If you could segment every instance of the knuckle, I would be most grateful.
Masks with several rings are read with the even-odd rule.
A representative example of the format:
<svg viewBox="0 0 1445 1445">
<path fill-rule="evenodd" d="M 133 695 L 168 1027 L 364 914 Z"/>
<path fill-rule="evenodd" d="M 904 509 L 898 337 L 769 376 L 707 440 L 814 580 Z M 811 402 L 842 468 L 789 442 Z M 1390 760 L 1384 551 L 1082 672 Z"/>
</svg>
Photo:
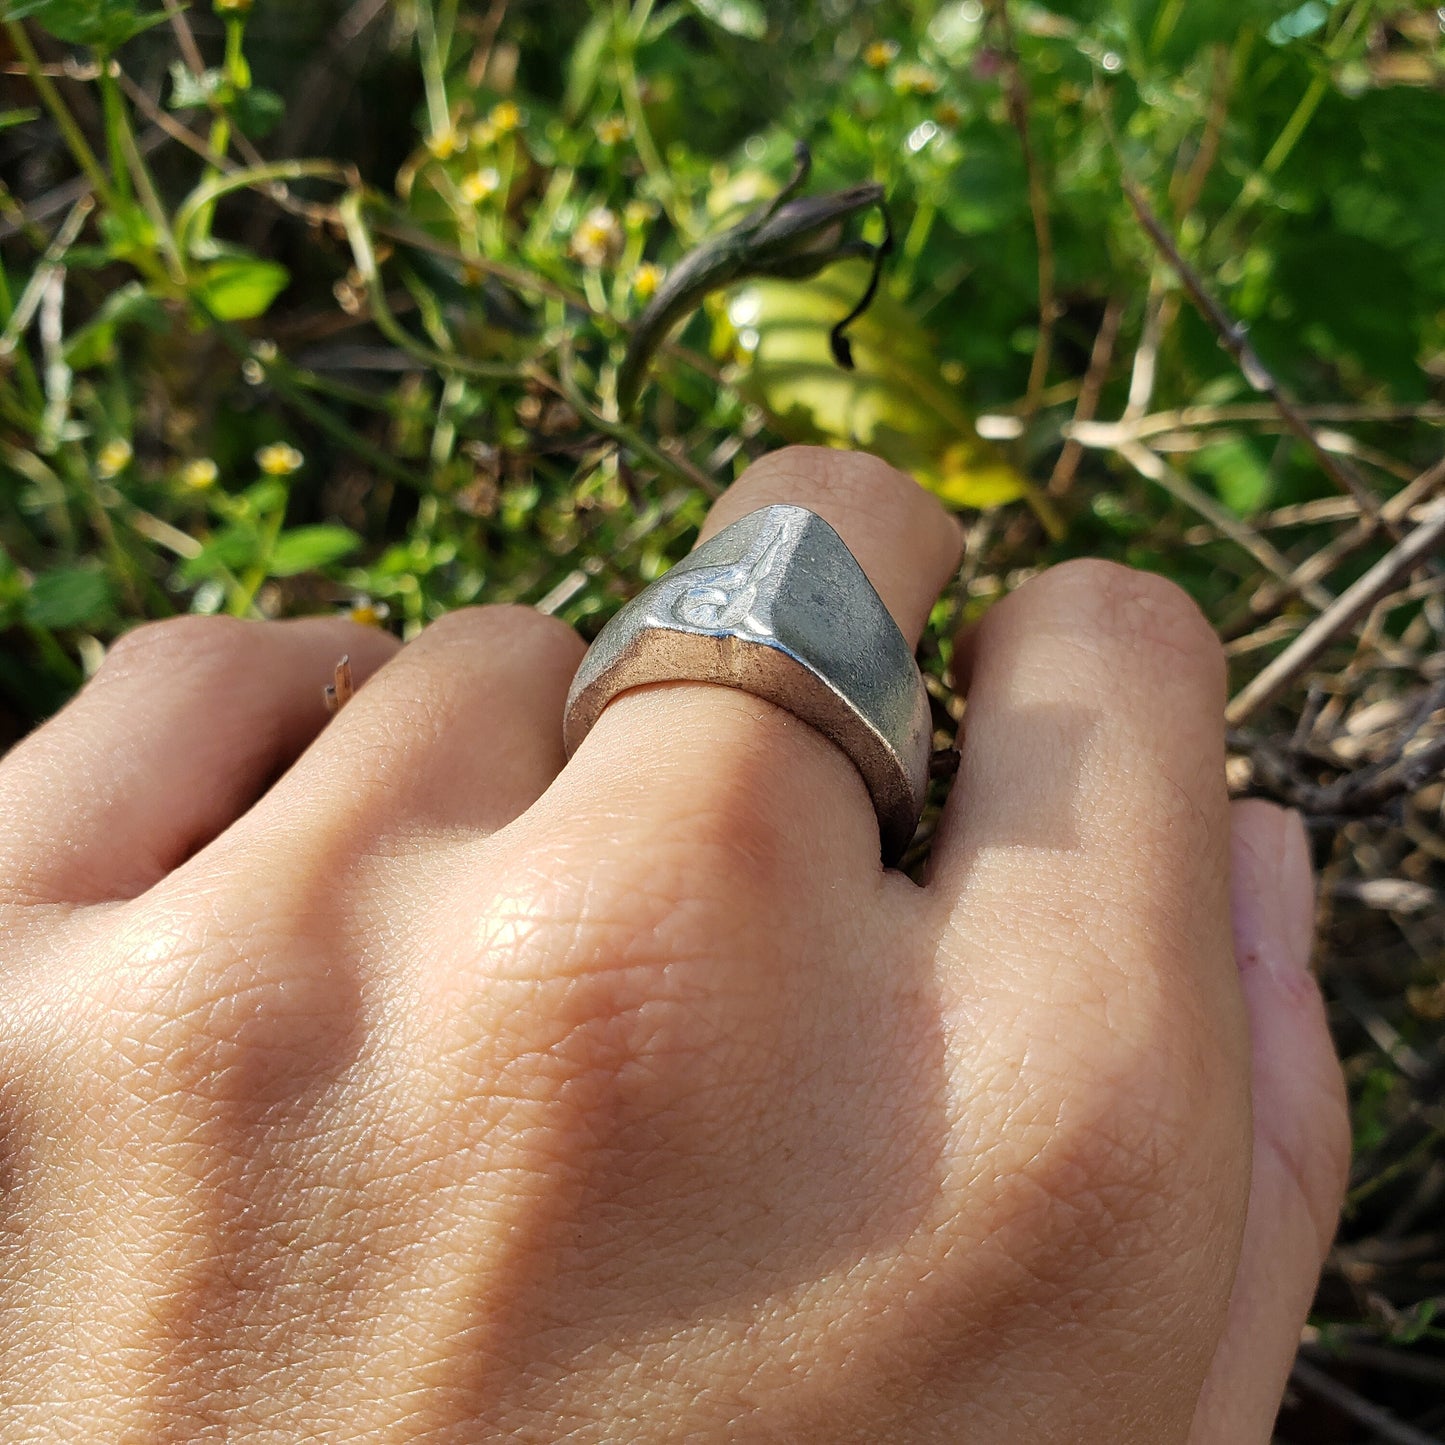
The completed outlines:
<svg viewBox="0 0 1445 1445">
<path fill-rule="evenodd" d="M 1173 664 L 1183 663 L 1195 669 L 1208 669 L 1222 680 L 1224 671 L 1223 646 L 1195 601 L 1177 584 L 1155 573 L 1096 559 L 1078 559 L 1065 562 L 1043 574 L 1033 585 L 1045 589 L 1063 616 L 1086 620 L 1138 652 L 1165 654 Z"/>
<path fill-rule="evenodd" d="M 1123 1268 L 1127 1262 L 1171 1257 L 1187 1275 L 1207 1269 L 1210 1255 L 1228 1247 L 1229 1220 L 1242 1220 L 1247 1194 L 1250 1127 L 1246 1069 L 1219 1037 L 1205 1000 L 1188 992 L 1144 979 L 1103 981 L 1111 1001 L 1096 1007 L 1080 999 L 1054 1049 L 1036 1051 L 1005 1137 L 1012 1136 L 1018 1164 L 1003 1195 L 1003 1207 L 1023 1232 L 1019 1248 L 1043 1247 L 1049 1268 L 1068 1272 L 1087 1266 Z"/>
<path fill-rule="evenodd" d="M 583 1049 L 589 1068 L 605 1057 L 613 1070 L 664 1054 L 676 1056 L 706 1027 L 724 984 L 708 961 L 732 953 L 742 924 L 728 910 L 668 867 L 637 868 L 627 858 L 578 851 L 559 839 L 521 849 L 482 905 L 473 958 L 459 974 L 485 977 L 490 1021 L 510 992 L 516 997 L 500 1009 L 509 1029 L 530 1036 L 538 1029 L 570 1039 L 569 1050 Z"/>
<path fill-rule="evenodd" d="M 825 507 L 830 502 L 840 508 L 895 525 L 901 500 L 926 496 L 913 479 L 876 456 L 865 452 L 823 446 L 791 445 L 768 454 L 751 465 L 732 488 L 746 497 L 757 491 L 760 505 L 768 499 L 795 500 L 802 505 Z"/>
<path fill-rule="evenodd" d="M 164 673 L 180 667 L 227 665 L 255 649 L 263 624 L 233 617 L 187 615 L 144 623 L 122 635 L 109 647 L 97 677 L 107 679 L 144 672 Z"/>
<path fill-rule="evenodd" d="M 522 655 L 530 664 L 569 663 L 575 667 L 586 647 L 575 630 L 562 620 L 521 604 L 489 604 L 457 609 L 430 623 L 422 635 L 430 645 L 486 650 L 490 655 Z"/>
<path fill-rule="evenodd" d="M 278 882 L 266 888 L 265 914 L 239 907 L 227 889 L 188 893 L 165 890 L 127 907 L 89 981 L 96 1023 L 105 1044 L 102 1067 L 145 1101 L 168 1100 L 215 1120 L 214 1109 L 259 1113 L 290 1101 L 341 1064 L 358 1025 L 359 986 L 330 949 L 307 936 L 294 920 L 318 905 L 286 896 L 287 888 Z"/>
</svg>

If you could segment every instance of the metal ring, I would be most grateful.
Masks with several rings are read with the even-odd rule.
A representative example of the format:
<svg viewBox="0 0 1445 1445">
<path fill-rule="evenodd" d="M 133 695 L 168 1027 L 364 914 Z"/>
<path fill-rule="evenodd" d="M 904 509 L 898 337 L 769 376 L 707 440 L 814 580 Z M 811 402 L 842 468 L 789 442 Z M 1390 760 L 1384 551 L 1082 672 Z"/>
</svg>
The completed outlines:
<svg viewBox="0 0 1445 1445">
<path fill-rule="evenodd" d="M 609 702 L 624 691 L 655 682 L 689 680 L 733 686 L 784 708 L 832 740 L 851 759 L 868 788 L 879 823 L 883 861 L 896 863 L 913 837 L 925 800 L 931 748 L 931 716 L 924 684 L 909 646 L 859 564 L 836 531 L 819 516 L 801 507 L 777 504 L 759 509 L 725 528 L 622 608 L 594 640 L 573 682 L 566 705 L 563 739 L 570 758 Z"/>
</svg>

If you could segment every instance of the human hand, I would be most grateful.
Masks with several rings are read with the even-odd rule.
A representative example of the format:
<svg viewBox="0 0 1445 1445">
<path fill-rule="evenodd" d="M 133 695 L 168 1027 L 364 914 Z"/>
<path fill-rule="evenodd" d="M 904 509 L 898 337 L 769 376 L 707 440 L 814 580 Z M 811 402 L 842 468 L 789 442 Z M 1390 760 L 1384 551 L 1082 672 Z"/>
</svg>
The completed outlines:
<svg viewBox="0 0 1445 1445">
<path fill-rule="evenodd" d="M 841 751 L 789 715 L 745 693 L 691 683 L 649 687 L 614 701 L 564 769 L 559 720 L 582 643 L 560 622 L 512 607 L 454 613 L 405 646 L 340 620 L 162 622 L 123 638 L 81 696 L 0 763 L 0 1170 L 6 1200 L 0 1291 L 0 1435 L 7 1440 L 650 1441 L 1264 1442 L 1337 1211 L 1348 1142 L 1340 1078 L 1309 969 L 1310 878 L 1298 819 L 1224 794 L 1221 651 L 1200 615 L 1170 583 L 1103 564 L 1073 562 L 1030 581 L 991 611 L 959 652 L 969 698 L 961 765 L 924 887 L 879 866 L 877 825 L 863 783 Z M 871 457 L 793 448 L 761 461 L 717 504 L 710 531 L 772 500 L 807 505 L 838 528 L 912 642 L 958 558 L 958 530 L 926 493 Z M 344 651 L 366 686 L 324 729 L 318 689 Z"/>
</svg>

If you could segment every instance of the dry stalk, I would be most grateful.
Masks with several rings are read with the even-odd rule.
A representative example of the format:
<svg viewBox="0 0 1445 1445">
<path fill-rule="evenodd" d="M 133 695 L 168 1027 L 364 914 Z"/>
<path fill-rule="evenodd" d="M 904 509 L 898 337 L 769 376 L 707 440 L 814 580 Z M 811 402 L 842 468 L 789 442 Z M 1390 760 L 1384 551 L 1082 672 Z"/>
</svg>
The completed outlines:
<svg viewBox="0 0 1445 1445">
<path fill-rule="evenodd" d="M 1265 366 L 1248 339 L 1247 331 L 1208 290 L 1198 272 L 1185 260 L 1174 238 L 1127 174 L 1121 176 L 1122 189 L 1143 229 L 1177 275 L 1185 291 L 1226 352 L 1234 359 L 1245 379 L 1254 390 L 1269 397 L 1289 429 L 1305 443 L 1324 472 L 1354 497 L 1367 517 L 1377 517 L 1380 509 L 1378 500 L 1352 463 L 1326 449 L 1292 396 Z"/>
<path fill-rule="evenodd" d="M 1124 310 L 1123 301 L 1112 297 L 1107 305 L 1092 348 L 1089 365 L 1080 389 L 1072 423 L 1075 427 L 1089 423 L 1093 420 L 1112 361 Z M 1051 496 L 1065 495 L 1072 485 L 1084 452 L 1084 444 L 1070 436 L 1066 440 L 1046 488 Z"/>
<path fill-rule="evenodd" d="M 1178 501 L 1200 515 L 1221 534 L 1238 545 L 1281 582 L 1290 579 L 1292 568 L 1289 560 L 1255 531 L 1152 451 L 1137 442 L 1126 442 L 1117 447 L 1118 455 L 1143 476 L 1161 487 Z M 1317 584 L 1312 584 L 1305 596 L 1318 610 L 1333 606 L 1334 596 Z"/>
<path fill-rule="evenodd" d="M 1240 690 L 1227 706 L 1226 719 L 1231 726 L 1240 726 L 1293 682 L 1332 641 L 1372 610 L 1399 580 L 1424 562 L 1445 538 L 1445 501 L 1429 507 L 1424 519 L 1388 553 L 1306 627 L 1286 649 Z"/>
<path fill-rule="evenodd" d="M 1014 31 L 1006 0 L 995 0 L 988 6 L 1002 36 L 1005 72 L 1004 92 L 1010 120 L 1019 137 L 1026 174 L 1028 195 L 1037 251 L 1039 330 L 1033 353 L 1021 417 L 1025 427 L 1041 406 L 1052 356 L 1054 333 L 1060 309 L 1056 294 L 1054 250 L 1046 186 L 1031 135 L 1030 120 L 1031 100 L 1018 55 Z"/>
</svg>

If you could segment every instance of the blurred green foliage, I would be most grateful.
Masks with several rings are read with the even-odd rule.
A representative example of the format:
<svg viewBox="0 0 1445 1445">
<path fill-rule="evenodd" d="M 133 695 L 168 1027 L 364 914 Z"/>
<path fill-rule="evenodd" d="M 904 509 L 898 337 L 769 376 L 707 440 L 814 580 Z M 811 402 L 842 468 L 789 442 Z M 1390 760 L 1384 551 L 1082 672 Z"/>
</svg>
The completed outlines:
<svg viewBox="0 0 1445 1445">
<path fill-rule="evenodd" d="M 1120 181 L 1131 177 L 1280 380 L 1307 401 L 1344 406 L 1381 494 L 1431 457 L 1445 358 L 1445 64 L 1437 12 L 1387 0 L 1057 0 L 1052 6 L 829 0 L 644 0 L 485 6 L 426 0 L 357 8 L 223 0 L 175 15 L 131 0 L 10 0 L 4 31 L 17 68 L 15 123 L 0 133 L 4 177 L 0 344 L 0 686 L 19 728 L 62 701 L 124 625 L 177 610 L 278 614 L 372 598 L 411 631 L 446 609 L 486 598 L 543 601 L 577 622 L 601 616 L 684 549 L 709 499 L 753 454 L 786 437 L 865 442 L 898 459 L 957 506 L 1003 507 L 1015 564 L 1098 551 L 1170 572 L 1227 627 L 1258 580 L 1256 562 L 1228 540 L 1184 541 L 1195 517 L 1098 443 L 1033 512 L 1057 463 L 1102 322 L 1119 325 L 1096 415 L 1122 415 L 1142 340 L 1152 372 L 1133 415 L 1195 409 L 1172 433 L 1176 468 L 1242 519 L 1335 490 L 1303 446 L 1245 410 L 1251 391 L 1133 216 Z M 670 267 L 784 183 L 797 139 L 813 149 L 812 193 L 881 182 L 898 242 L 876 313 L 862 322 L 859 372 L 832 372 L 819 343 L 847 305 L 843 270 L 804 284 L 770 281 L 707 300 L 658 356 L 638 414 L 619 419 L 612 390 L 631 324 Z"/>
</svg>

